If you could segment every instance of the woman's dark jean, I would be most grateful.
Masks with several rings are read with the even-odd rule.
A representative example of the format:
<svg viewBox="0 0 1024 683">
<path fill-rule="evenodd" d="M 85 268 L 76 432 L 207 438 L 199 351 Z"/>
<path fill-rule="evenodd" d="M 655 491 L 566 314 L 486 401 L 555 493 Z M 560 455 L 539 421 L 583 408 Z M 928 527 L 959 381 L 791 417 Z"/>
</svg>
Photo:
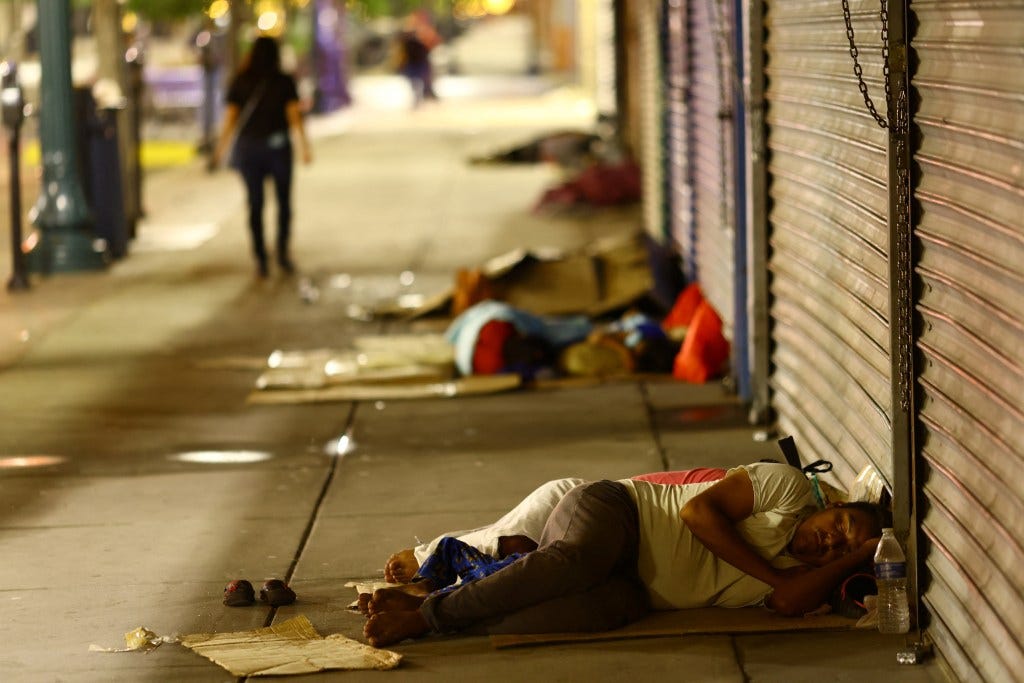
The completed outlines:
<svg viewBox="0 0 1024 683">
<path fill-rule="evenodd" d="M 595 631 L 615 629 L 640 618 L 650 610 L 646 589 L 637 576 L 639 529 L 637 508 L 625 486 L 619 482 L 601 481 L 578 486 L 567 493 L 550 514 L 536 549 L 487 577 L 465 583 L 451 592 L 431 594 L 421 605 L 420 612 L 434 630 L 443 633 L 469 629 L 485 633 L 529 633 Z"/>
<path fill-rule="evenodd" d="M 279 263 L 288 263 L 288 249 L 291 219 L 291 188 L 293 161 L 293 152 L 287 133 L 279 133 L 267 139 L 256 139 L 239 137 L 236 143 L 234 162 L 246 186 L 253 252 L 262 272 L 266 270 L 267 259 L 263 226 L 264 188 L 266 177 L 270 177 L 273 181 L 277 204 L 277 223 L 276 252 Z"/>
</svg>

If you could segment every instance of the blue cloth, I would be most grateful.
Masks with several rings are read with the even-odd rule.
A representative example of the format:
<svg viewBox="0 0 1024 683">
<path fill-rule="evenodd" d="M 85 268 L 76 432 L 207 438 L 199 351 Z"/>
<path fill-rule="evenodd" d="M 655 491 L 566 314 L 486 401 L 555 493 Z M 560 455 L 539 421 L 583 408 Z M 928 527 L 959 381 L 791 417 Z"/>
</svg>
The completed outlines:
<svg viewBox="0 0 1024 683">
<path fill-rule="evenodd" d="M 480 331 L 486 323 L 495 320 L 509 322 L 524 336 L 537 336 L 557 349 L 585 339 L 594 327 L 586 316 L 538 316 L 515 308 L 506 303 L 491 300 L 487 300 L 469 307 L 450 324 L 445 333 L 446 339 L 454 345 L 456 366 L 462 375 L 473 375 L 473 356 Z"/>
<path fill-rule="evenodd" d="M 633 313 L 624 316 L 609 326 L 610 332 L 621 332 L 625 334 L 624 343 L 628 348 L 635 348 L 644 340 L 666 338 L 665 333 L 658 322 L 641 313 Z"/>
<path fill-rule="evenodd" d="M 459 579 L 464 584 L 490 575 L 507 566 L 524 555 L 520 553 L 512 553 L 499 560 L 453 537 L 446 537 L 441 539 L 433 553 L 425 559 L 412 581 L 430 580 L 434 589 L 434 594 L 445 593 L 455 589 Z"/>
</svg>

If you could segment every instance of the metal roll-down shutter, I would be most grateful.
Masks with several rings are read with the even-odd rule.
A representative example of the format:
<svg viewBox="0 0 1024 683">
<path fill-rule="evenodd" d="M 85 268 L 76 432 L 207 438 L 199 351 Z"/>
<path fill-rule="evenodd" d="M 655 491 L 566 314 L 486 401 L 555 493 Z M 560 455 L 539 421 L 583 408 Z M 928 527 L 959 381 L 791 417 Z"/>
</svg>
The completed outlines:
<svg viewBox="0 0 1024 683">
<path fill-rule="evenodd" d="M 735 286 L 734 146 L 732 108 L 733 35 L 735 31 L 731 3 L 720 0 L 690 0 L 686 3 L 688 19 L 688 38 L 689 86 L 687 98 L 690 133 L 688 142 L 693 214 L 694 251 L 697 277 L 705 296 L 722 318 L 726 336 L 731 339 L 735 318 Z"/>
<path fill-rule="evenodd" d="M 669 230 L 681 253 L 687 279 L 691 281 L 696 278 L 693 248 L 693 218 L 692 196 L 689 172 L 689 119 L 686 100 L 689 80 L 688 73 L 689 68 L 686 5 L 682 2 L 668 2 L 665 6 L 667 29 L 665 91 L 668 184 L 669 188 Z"/>
<path fill-rule="evenodd" d="M 890 390 L 886 134 L 867 111 L 853 71 L 840 3 L 835 0 L 768 0 L 765 10 L 766 114 L 770 210 L 768 218 L 773 326 L 772 404 L 782 431 L 795 436 L 805 459 L 824 458 L 833 461 L 838 480 L 847 484 L 865 465 L 872 464 L 892 482 Z M 884 115 L 881 46 L 877 1 L 854 2 L 850 5 L 865 77 Z"/>
<path fill-rule="evenodd" d="M 1020 441 L 1024 428 L 1024 3 L 1019 1 L 955 2 L 930 0 L 910 4 L 918 24 L 911 45 L 918 61 L 912 84 L 920 100 L 914 119 L 920 141 L 913 159 L 920 176 L 913 195 L 917 209 L 918 343 L 919 443 L 923 462 L 921 527 L 926 539 L 923 560 L 928 569 L 922 602 L 929 613 L 929 632 L 961 680 L 1011 681 L 1024 676 L 1024 572 L 1024 444 Z"/>
<path fill-rule="evenodd" d="M 639 89 L 641 125 L 640 130 L 643 206 L 643 218 L 645 230 L 658 241 L 664 237 L 665 225 L 663 178 L 662 96 L 661 42 L 659 35 L 660 19 L 659 0 L 641 0 L 635 4 L 640 70 L 640 85 Z"/>
</svg>

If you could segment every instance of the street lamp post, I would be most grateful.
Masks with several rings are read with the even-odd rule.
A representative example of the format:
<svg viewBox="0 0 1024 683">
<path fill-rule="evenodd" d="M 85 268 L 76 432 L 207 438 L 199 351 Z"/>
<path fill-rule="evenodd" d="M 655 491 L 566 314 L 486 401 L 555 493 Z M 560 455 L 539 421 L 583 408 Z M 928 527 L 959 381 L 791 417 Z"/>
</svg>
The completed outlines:
<svg viewBox="0 0 1024 683">
<path fill-rule="evenodd" d="M 106 264 L 105 244 L 92 233 L 93 222 L 84 196 L 78 163 L 72 101 L 71 62 L 70 0 L 38 0 L 38 25 L 42 76 L 40 84 L 40 142 L 43 170 L 42 193 L 31 214 L 40 236 L 29 256 L 32 269 L 44 273 L 102 269 Z"/>
<path fill-rule="evenodd" d="M 20 132 L 24 118 L 24 101 L 22 89 L 18 83 L 16 66 L 13 62 L 5 61 L 0 66 L 0 110 L 3 126 L 8 129 L 9 145 L 10 235 L 12 262 L 12 273 L 6 288 L 11 292 L 29 289 L 29 285 L 22 248 L 22 232 L 20 164 Z"/>
</svg>

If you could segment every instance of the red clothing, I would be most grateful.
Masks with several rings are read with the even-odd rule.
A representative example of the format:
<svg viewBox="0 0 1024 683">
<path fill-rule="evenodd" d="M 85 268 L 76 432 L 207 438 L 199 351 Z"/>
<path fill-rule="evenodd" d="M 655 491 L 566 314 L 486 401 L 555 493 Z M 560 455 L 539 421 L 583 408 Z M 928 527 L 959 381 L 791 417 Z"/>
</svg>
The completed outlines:
<svg viewBox="0 0 1024 683">
<path fill-rule="evenodd" d="M 727 470 L 720 468 L 702 468 L 688 470 L 650 473 L 633 476 L 631 479 L 659 484 L 666 484 L 670 485 L 700 483 L 721 480 L 725 475 Z"/>
<path fill-rule="evenodd" d="M 473 356 L 473 373 L 482 375 L 499 373 L 505 366 L 503 348 L 506 340 L 516 333 L 516 329 L 510 322 L 499 320 L 493 320 L 486 323 L 479 331 Z"/>
</svg>

